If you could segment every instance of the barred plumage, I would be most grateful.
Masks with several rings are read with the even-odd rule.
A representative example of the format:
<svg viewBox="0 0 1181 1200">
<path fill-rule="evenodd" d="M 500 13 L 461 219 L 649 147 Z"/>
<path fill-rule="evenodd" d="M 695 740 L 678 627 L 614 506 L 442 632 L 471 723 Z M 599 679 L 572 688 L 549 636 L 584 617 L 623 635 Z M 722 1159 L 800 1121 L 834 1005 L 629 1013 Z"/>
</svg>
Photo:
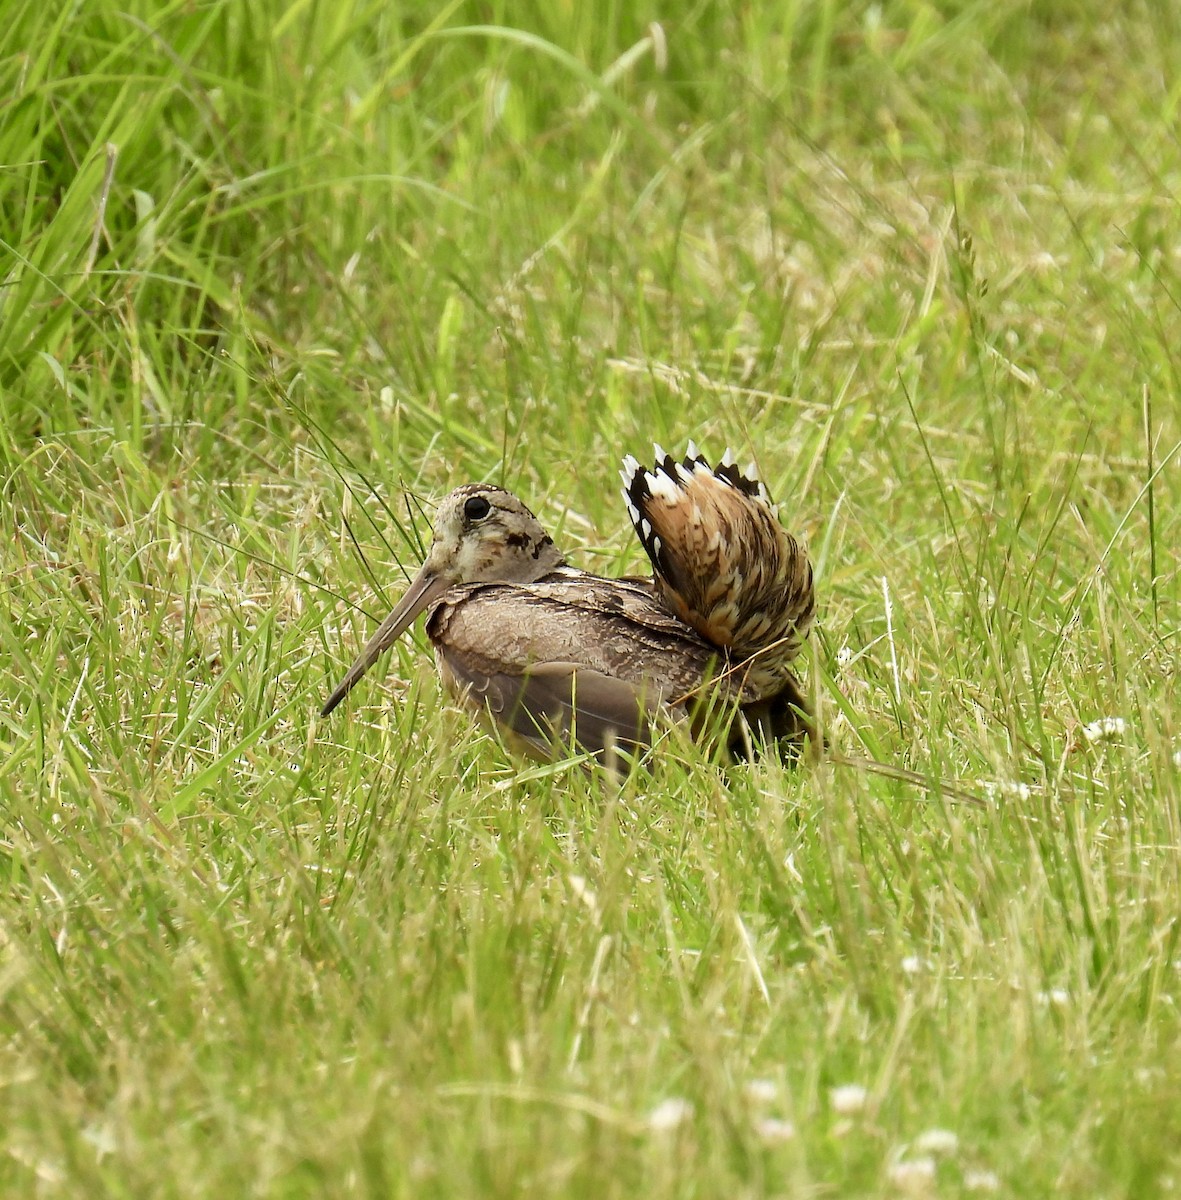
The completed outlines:
<svg viewBox="0 0 1181 1200">
<path fill-rule="evenodd" d="M 740 471 L 728 451 L 713 468 L 691 442 L 685 458 L 677 462 L 657 445 L 654 469 L 646 470 L 632 455 L 624 459 L 623 494 L 633 525 L 652 562 L 658 591 L 668 607 L 711 643 L 727 649 L 733 661 L 748 662 L 753 690 L 768 696 L 790 675 L 790 663 L 798 654 L 816 613 L 812 570 L 805 551 L 779 521 L 769 495 L 751 467 Z"/>
</svg>

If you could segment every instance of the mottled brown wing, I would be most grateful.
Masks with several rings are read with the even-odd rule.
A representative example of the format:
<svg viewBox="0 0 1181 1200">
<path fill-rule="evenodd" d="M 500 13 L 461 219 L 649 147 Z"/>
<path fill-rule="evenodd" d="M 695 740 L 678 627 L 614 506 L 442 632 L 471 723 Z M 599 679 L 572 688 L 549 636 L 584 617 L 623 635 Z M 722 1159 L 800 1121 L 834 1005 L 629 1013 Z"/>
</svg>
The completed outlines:
<svg viewBox="0 0 1181 1200">
<path fill-rule="evenodd" d="M 650 590 L 574 571 L 529 584 L 487 583 L 454 587 L 428 620 L 427 631 L 434 645 L 479 656 L 489 674 L 508 667 L 512 673 L 522 674 L 527 666 L 549 662 L 569 662 L 642 687 L 655 688 L 673 704 L 687 698 L 705 684 L 743 699 L 757 698 L 744 692 L 740 675 L 725 671 L 724 656 L 669 611 Z"/>
<path fill-rule="evenodd" d="M 651 744 L 653 727 L 661 707 L 659 699 L 648 690 L 574 663 L 555 662 L 535 665 L 523 675 L 506 672 L 486 673 L 478 659 L 439 647 L 449 684 L 475 706 L 485 708 L 499 726 L 543 750 L 562 742 L 602 756 L 613 747 L 628 753 L 641 752 Z"/>
<path fill-rule="evenodd" d="M 571 572 L 533 584 L 476 584 L 453 588 L 428 620 L 427 631 L 436 648 L 444 681 L 458 693 L 465 692 L 513 732 L 536 739 L 539 730 L 573 731 L 580 745 L 601 752 L 612 740 L 621 745 L 646 745 L 654 715 L 666 708 L 673 719 L 685 715 L 703 690 L 723 700 L 750 700 L 739 675 L 728 673 L 718 651 L 674 617 L 652 593 L 630 585 Z"/>
</svg>

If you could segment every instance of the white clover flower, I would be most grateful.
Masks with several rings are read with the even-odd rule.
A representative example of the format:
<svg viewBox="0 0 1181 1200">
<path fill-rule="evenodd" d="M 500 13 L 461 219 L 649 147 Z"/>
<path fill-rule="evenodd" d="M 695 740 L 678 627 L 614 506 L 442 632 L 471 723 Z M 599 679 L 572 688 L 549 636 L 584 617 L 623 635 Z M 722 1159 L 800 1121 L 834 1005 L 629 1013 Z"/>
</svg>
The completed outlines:
<svg viewBox="0 0 1181 1200">
<path fill-rule="evenodd" d="M 903 973 L 913 976 L 919 974 L 924 968 L 926 964 L 920 956 L 914 955 L 908 955 L 901 960 L 900 966 Z"/>
<path fill-rule="evenodd" d="M 868 1093 L 866 1088 L 858 1084 L 846 1084 L 830 1088 L 830 1102 L 835 1112 L 842 1115 L 850 1115 L 862 1111 L 868 1099 Z"/>
<path fill-rule="evenodd" d="M 980 786 L 989 800 L 1013 799 L 1022 800 L 1028 800 L 1032 794 L 1031 789 L 1023 782 L 1007 780 L 981 780 Z"/>
<path fill-rule="evenodd" d="M 648 1128 L 654 1132 L 664 1132 L 671 1131 L 692 1118 L 694 1111 L 694 1105 L 686 1099 L 673 1097 L 664 1100 L 655 1106 L 648 1115 L 647 1122 Z"/>
<path fill-rule="evenodd" d="M 1084 739 L 1092 743 L 1105 740 L 1113 740 L 1123 737 L 1127 728 L 1127 723 L 1124 718 L 1117 716 L 1106 716 L 1095 720 L 1083 726 L 1081 731 Z"/>
<path fill-rule="evenodd" d="M 93 1123 L 84 1127 L 81 1133 L 82 1138 L 92 1146 L 100 1163 L 107 1156 L 115 1153 L 118 1148 L 117 1140 L 113 1130 L 110 1125 Z"/>
<path fill-rule="evenodd" d="M 766 1144 L 779 1144 L 791 1140 L 795 1135 L 795 1128 L 792 1122 L 780 1118 L 765 1117 L 755 1122 L 754 1129 L 759 1138 Z"/>
<path fill-rule="evenodd" d="M 1052 1005 L 1059 1008 L 1064 1007 L 1068 1004 L 1070 999 L 1069 993 L 1065 988 L 1059 987 L 1037 993 L 1037 998 L 1040 1003 L 1044 1005 Z"/>
<path fill-rule="evenodd" d="M 977 1192 L 996 1192 L 1000 1190 L 1000 1178 L 991 1170 L 974 1169 L 965 1171 L 963 1177 L 963 1183 L 966 1190 Z"/>
<path fill-rule="evenodd" d="M 958 1148 L 959 1142 L 958 1135 L 950 1130 L 939 1128 L 932 1128 L 919 1135 L 914 1142 L 914 1149 L 929 1155 L 949 1155 L 955 1153 Z"/>
<path fill-rule="evenodd" d="M 886 1170 L 889 1180 L 899 1189 L 912 1194 L 921 1194 L 929 1191 L 934 1181 L 936 1172 L 936 1164 L 934 1158 L 923 1157 L 894 1163 Z"/>
<path fill-rule="evenodd" d="M 748 1082 L 744 1089 L 747 1098 L 752 1104 L 766 1105 L 774 1101 L 779 1096 L 779 1089 L 774 1081 L 766 1079 L 756 1079 Z"/>
</svg>

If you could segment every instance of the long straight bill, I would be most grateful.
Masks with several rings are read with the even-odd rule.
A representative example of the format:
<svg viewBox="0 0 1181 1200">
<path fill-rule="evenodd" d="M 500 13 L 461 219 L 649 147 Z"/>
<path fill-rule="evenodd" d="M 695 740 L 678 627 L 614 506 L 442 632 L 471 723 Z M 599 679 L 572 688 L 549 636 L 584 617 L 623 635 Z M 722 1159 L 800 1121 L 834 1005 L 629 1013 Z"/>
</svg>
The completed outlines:
<svg viewBox="0 0 1181 1200">
<path fill-rule="evenodd" d="M 446 592 L 452 585 L 452 580 L 438 574 L 425 563 L 396 606 L 369 640 L 340 683 L 332 693 L 321 710 L 322 717 L 330 714 L 383 653 L 410 627 L 418 615 Z"/>
</svg>

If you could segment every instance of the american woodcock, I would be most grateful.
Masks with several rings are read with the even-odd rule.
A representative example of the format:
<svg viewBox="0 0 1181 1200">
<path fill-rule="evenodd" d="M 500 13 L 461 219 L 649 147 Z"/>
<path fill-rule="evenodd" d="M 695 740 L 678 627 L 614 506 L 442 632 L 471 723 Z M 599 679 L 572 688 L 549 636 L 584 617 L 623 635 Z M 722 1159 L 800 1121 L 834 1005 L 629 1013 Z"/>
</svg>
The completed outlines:
<svg viewBox="0 0 1181 1200">
<path fill-rule="evenodd" d="M 790 667 L 814 616 L 813 574 L 805 552 L 779 522 L 765 490 L 752 471 L 741 472 L 727 455 L 712 469 L 692 444 L 680 463 L 657 448 L 655 470 L 648 471 L 629 455 L 622 471 L 628 512 L 654 568 L 654 578 L 603 578 L 571 567 L 531 511 L 513 494 L 493 485 L 467 484 L 450 493 L 438 507 L 432 544 L 422 568 L 322 708 L 329 715 L 381 654 L 424 612 L 444 684 L 472 708 L 489 713 L 504 729 L 541 748 L 571 737 L 578 746 L 601 755 L 613 746 L 630 753 L 648 746 L 662 721 L 688 718 L 700 729 L 704 710 L 727 714 L 724 735 L 731 751 L 741 755 L 757 742 L 774 737 L 796 747 L 811 730 L 808 707 Z"/>
</svg>

